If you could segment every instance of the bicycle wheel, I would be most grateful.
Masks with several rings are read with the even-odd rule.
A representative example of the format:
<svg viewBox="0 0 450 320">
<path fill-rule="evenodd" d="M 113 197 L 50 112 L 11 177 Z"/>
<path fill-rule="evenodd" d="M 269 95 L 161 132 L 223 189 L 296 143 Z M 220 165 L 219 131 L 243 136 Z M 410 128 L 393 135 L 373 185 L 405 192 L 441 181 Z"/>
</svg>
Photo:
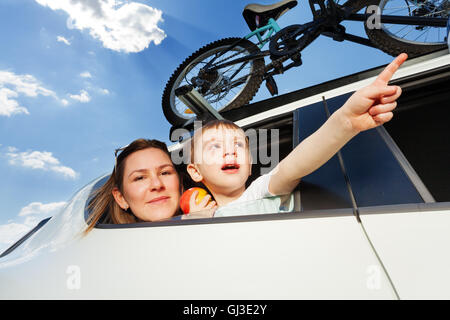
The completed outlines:
<svg viewBox="0 0 450 320">
<path fill-rule="evenodd" d="M 369 38 L 375 45 L 388 54 L 395 56 L 405 51 L 411 57 L 446 48 L 447 46 L 447 32 L 445 27 L 438 27 L 392 24 L 382 23 L 380 29 L 370 29 L 365 23 L 365 29 Z M 381 0 L 378 5 L 382 14 L 403 16 L 420 17 L 449 18 L 450 0 Z"/>
<path fill-rule="evenodd" d="M 213 66 L 260 52 L 259 48 L 249 40 L 237 38 L 226 38 L 208 44 L 192 54 L 174 72 L 167 83 L 162 96 L 162 105 L 165 118 L 173 125 L 180 125 L 195 116 L 178 98 L 175 94 L 176 89 L 185 85 L 193 85 L 198 92 L 219 112 L 239 107 L 249 102 L 258 90 L 263 79 L 265 62 L 264 58 L 260 58 L 227 66 L 212 72 L 204 72 L 203 67 L 214 58 L 215 60 Z M 230 46 L 241 40 L 239 44 L 230 50 L 226 51 Z M 220 53 L 224 54 L 218 57 Z"/>
</svg>

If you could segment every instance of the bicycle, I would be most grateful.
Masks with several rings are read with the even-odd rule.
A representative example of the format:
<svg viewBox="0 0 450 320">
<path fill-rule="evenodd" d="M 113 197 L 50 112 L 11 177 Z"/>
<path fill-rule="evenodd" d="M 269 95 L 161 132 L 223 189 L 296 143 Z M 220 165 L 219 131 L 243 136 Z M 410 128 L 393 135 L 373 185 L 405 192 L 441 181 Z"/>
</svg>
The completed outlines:
<svg viewBox="0 0 450 320">
<path fill-rule="evenodd" d="M 247 36 L 241 38 L 235 37 L 226 38 L 209 43 L 195 52 L 181 63 L 171 76 L 165 87 L 162 98 L 163 111 L 167 120 L 174 126 L 182 125 L 196 115 L 178 99 L 176 92 L 177 88 L 190 87 L 196 90 L 219 112 L 237 108 L 249 102 L 255 95 L 264 80 L 271 95 L 279 93 L 273 76 L 302 64 L 301 51 L 321 35 L 327 36 L 337 41 L 347 40 L 379 49 L 394 56 L 405 52 L 411 57 L 442 49 L 447 47 L 447 35 L 446 28 L 450 10 L 450 0 L 349 0 L 342 4 L 337 0 L 308 0 L 313 16 L 313 21 L 303 24 L 291 25 L 281 29 L 276 21 L 285 13 L 297 5 L 297 0 L 284 0 L 271 5 L 250 4 L 243 9 L 243 16 L 251 31 Z M 363 21 L 368 39 L 346 33 L 345 27 L 340 24 L 344 21 Z M 363 7 L 367 7 L 364 14 L 357 14 Z M 269 50 L 260 50 L 269 43 Z M 256 43 L 249 40 L 256 37 Z M 265 56 L 270 60 L 266 65 Z M 384 14 L 390 12 L 396 15 Z M 401 29 L 394 29 L 397 25 Z"/>
</svg>

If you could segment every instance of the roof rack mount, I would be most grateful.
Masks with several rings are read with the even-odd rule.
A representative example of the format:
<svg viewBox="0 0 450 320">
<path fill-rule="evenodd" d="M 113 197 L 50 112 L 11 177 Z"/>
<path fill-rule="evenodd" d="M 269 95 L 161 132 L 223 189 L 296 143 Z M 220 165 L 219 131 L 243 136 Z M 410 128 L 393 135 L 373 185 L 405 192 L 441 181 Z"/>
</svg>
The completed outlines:
<svg viewBox="0 0 450 320">
<path fill-rule="evenodd" d="M 177 129 L 181 128 L 186 129 L 190 131 L 193 130 L 194 121 L 200 121 L 205 122 L 211 120 L 222 120 L 224 119 L 209 103 L 192 85 L 186 85 L 176 89 L 175 94 L 192 112 L 196 114 L 196 117 L 193 117 L 180 126 L 171 126 L 169 137 L 172 142 L 176 141 L 180 142 L 184 139 L 176 134 L 176 137 L 173 137 L 173 132 Z"/>
<path fill-rule="evenodd" d="M 215 119 L 222 120 L 224 119 L 195 88 L 191 85 L 186 85 L 176 89 L 175 94 L 189 109 L 197 115 L 197 117 L 188 121 L 184 126 L 189 123 L 195 120 L 200 120 L 198 121 Z"/>
</svg>

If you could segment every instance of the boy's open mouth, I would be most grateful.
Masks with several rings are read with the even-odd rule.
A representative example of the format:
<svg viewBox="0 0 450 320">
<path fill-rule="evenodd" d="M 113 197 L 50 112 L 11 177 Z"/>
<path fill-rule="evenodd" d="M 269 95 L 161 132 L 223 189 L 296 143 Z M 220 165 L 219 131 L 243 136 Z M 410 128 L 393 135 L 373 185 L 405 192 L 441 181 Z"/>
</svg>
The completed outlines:
<svg viewBox="0 0 450 320">
<path fill-rule="evenodd" d="M 221 168 L 222 171 L 228 173 L 235 173 L 239 170 L 240 166 L 239 164 L 235 163 L 225 163 Z"/>
</svg>

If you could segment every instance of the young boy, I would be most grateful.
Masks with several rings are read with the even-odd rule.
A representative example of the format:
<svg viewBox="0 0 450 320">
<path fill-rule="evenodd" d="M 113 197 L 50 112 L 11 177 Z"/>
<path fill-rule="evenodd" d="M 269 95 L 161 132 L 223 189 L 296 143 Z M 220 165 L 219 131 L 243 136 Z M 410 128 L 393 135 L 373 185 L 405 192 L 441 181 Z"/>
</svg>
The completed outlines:
<svg viewBox="0 0 450 320">
<path fill-rule="evenodd" d="M 191 143 L 191 162 L 187 167 L 188 173 L 195 182 L 202 182 L 213 196 L 218 206 L 215 216 L 226 215 L 238 215 L 245 214 L 242 206 L 251 203 L 258 203 L 253 200 L 263 199 L 268 201 L 260 201 L 259 208 L 253 207 L 248 214 L 275 212 L 283 206 L 283 196 L 291 193 L 303 177 L 313 172 L 325 163 L 351 139 L 360 132 L 376 127 L 390 120 L 393 116 L 392 111 L 396 106 L 396 100 L 401 94 L 401 88 L 397 86 L 388 86 L 388 82 L 399 67 L 407 58 L 407 54 L 401 54 L 382 71 L 373 83 L 357 91 L 315 132 L 303 141 L 269 173 L 258 178 L 246 189 L 245 184 L 251 172 L 251 157 L 247 139 L 243 130 L 229 121 L 218 121 L 205 125 L 200 131 L 195 133 Z M 209 198 L 205 198 L 197 208 L 206 207 Z M 293 205 L 289 204 L 284 210 L 291 210 Z M 207 209 L 216 209 L 215 204 Z"/>
</svg>

